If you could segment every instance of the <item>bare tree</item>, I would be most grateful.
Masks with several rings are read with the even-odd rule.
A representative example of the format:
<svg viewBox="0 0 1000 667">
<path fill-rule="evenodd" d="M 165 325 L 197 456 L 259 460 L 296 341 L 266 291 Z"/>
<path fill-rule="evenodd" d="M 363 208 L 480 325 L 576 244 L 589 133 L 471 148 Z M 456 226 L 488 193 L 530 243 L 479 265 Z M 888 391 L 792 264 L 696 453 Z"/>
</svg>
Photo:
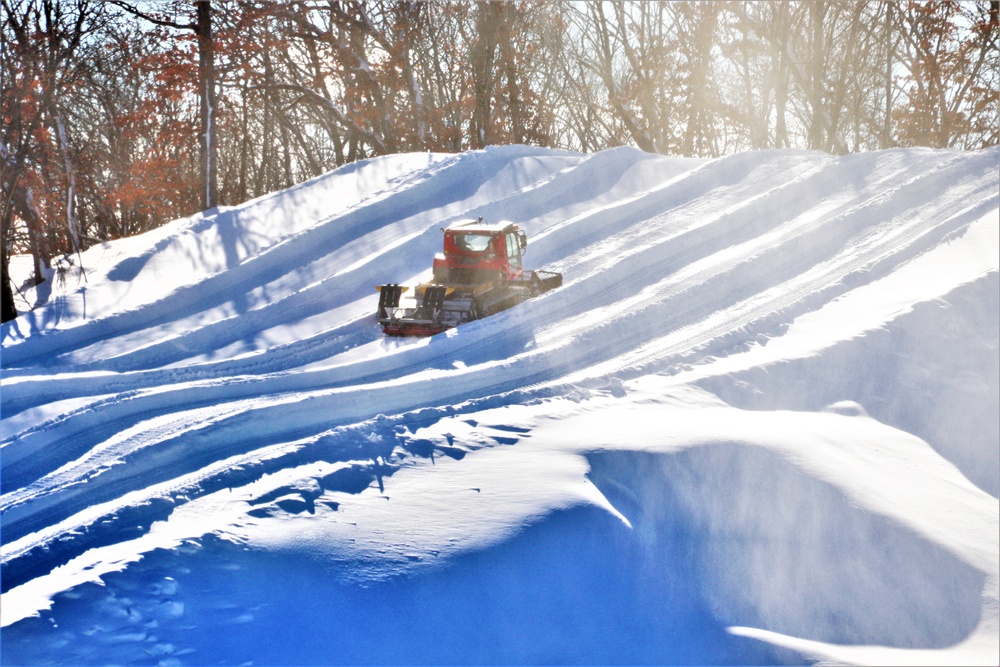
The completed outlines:
<svg viewBox="0 0 1000 667">
<path fill-rule="evenodd" d="M 0 177 L 4 190 L 0 220 L 3 230 L 3 274 L 8 275 L 8 250 L 15 215 L 26 223 L 30 247 L 34 260 L 36 282 L 42 281 L 41 266 L 51 250 L 46 246 L 42 217 L 35 206 L 33 190 L 38 183 L 38 170 L 29 169 L 29 162 L 40 164 L 49 159 L 47 175 L 55 177 L 50 158 L 58 160 L 58 185 L 49 183 L 63 192 L 59 208 L 65 224 L 62 236 L 68 241 L 69 249 L 80 253 L 82 233 L 77 212 L 77 183 L 76 160 L 63 99 L 81 78 L 81 71 L 76 62 L 76 55 L 83 38 L 98 27 L 99 9 L 88 0 L 57 2 L 50 0 L 2 0 L 3 62 L 2 105 L 4 124 L 0 162 Z M 3 316 L 15 313 L 11 300 L 5 300 Z M 48 129 L 48 138 L 36 137 L 36 128 Z M 55 218 L 55 207 L 48 212 Z M 9 287 L 5 281 L 4 297 Z"/>
<path fill-rule="evenodd" d="M 997 2 L 958 3 L 945 1 L 918 3 L 911 0 L 894 12 L 903 44 L 899 57 L 908 71 L 906 79 L 908 105 L 898 111 L 902 140 L 906 143 L 939 147 L 957 146 L 971 148 L 994 144 L 997 140 L 998 94 L 998 14 L 1000 7 Z"/>
<path fill-rule="evenodd" d="M 195 16 L 185 22 L 169 18 L 169 12 L 154 13 L 139 9 L 136 5 L 122 0 L 107 0 L 112 4 L 122 8 L 130 14 L 158 26 L 190 31 L 196 35 L 198 47 L 198 89 L 200 108 L 200 127 L 199 132 L 201 199 L 202 208 L 206 210 L 218 206 L 218 156 L 216 86 L 214 62 L 215 52 L 212 23 L 212 0 L 195 0 Z"/>
</svg>

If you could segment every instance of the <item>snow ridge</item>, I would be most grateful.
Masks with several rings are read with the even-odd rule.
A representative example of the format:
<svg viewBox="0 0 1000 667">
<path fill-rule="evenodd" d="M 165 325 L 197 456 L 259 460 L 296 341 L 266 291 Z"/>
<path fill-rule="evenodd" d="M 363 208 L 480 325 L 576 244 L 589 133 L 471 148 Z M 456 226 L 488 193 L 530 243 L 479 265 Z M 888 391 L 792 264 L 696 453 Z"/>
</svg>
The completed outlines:
<svg viewBox="0 0 1000 667">
<path fill-rule="evenodd" d="M 728 662 L 997 663 L 1000 472 L 998 318 L 1000 311 L 1000 149 L 972 152 L 903 149 L 839 157 L 803 151 L 763 151 L 710 160 L 663 158 L 623 147 L 592 156 L 513 145 L 456 155 L 412 154 L 371 159 L 245 204 L 180 220 L 147 235 L 94 247 L 81 255 L 88 281 L 55 289 L 46 303 L 3 327 L 0 501 L 4 661 L 89 664 L 152 658 L 169 662 Z M 519 223 L 528 233 L 527 265 L 564 272 L 564 286 L 512 309 L 427 340 L 386 340 L 374 321 L 375 285 L 426 277 L 444 225 L 479 215 Z M 263 610 L 275 557 L 295 564 L 289 586 L 323 588 L 322 614 L 348 614 L 377 600 L 399 629 L 401 652 L 379 645 L 361 620 L 307 641 L 262 646 L 251 638 L 284 611 L 308 629 L 321 621 L 290 603 Z M 448 641 L 430 642 L 404 620 L 418 611 L 456 628 Z M 211 605 L 239 609 L 221 645 Z M 490 604 L 519 610 L 521 625 L 473 602 L 498 586 Z M 541 637 L 528 627 L 573 618 Z M 78 646 L 61 655 L 45 644 Z"/>
</svg>

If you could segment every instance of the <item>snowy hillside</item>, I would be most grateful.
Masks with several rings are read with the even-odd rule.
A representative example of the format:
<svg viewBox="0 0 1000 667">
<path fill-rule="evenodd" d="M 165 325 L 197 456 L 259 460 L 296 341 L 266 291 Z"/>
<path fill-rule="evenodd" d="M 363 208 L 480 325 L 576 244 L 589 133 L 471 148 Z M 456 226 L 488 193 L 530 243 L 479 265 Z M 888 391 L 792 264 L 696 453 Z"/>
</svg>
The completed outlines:
<svg viewBox="0 0 1000 667">
<path fill-rule="evenodd" d="M 793 151 L 747 153 L 710 161 L 661 157 L 625 148 L 589 155 L 522 147 L 500 147 L 459 155 L 411 154 L 369 160 L 240 206 L 180 220 L 154 232 L 84 252 L 85 280 L 73 266 L 44 286 L 46 302 L 2 329 L 2 664 L 733 663 L 997 664 L 1000 659 L 1000 376 L 1000 152 L 900 150 L 840 157 Z M 374 319 L 377 284 L 426 278 L 446 224 L 478 216 L 521 224 L 529 236 L 525 265 L 564 273 L 564 286 L 507 311 L 427 339 L 386 339 Z"/>
</svg>

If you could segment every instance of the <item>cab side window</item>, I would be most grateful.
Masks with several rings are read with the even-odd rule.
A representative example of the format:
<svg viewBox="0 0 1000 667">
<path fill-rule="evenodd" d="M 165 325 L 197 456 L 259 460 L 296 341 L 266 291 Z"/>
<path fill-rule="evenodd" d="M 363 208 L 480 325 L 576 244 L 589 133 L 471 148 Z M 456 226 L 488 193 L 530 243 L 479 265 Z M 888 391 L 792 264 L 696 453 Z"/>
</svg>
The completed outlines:
<svg viewBox="0 0 1000 667">
<path fill-rule="evenodd" d="M 505 235 L 507 250 L 507 256 L 510 264 L 513 266 L 520 267 L 520 247 L 518 239 L 515 233 L 512 232 Z"/>
<path fill-rule="evenodd" d="M 514 257 L 516 254 L 516 244 L 514 243 L 513 234 L 506 234 L 507 257 Z"/>
</svg>

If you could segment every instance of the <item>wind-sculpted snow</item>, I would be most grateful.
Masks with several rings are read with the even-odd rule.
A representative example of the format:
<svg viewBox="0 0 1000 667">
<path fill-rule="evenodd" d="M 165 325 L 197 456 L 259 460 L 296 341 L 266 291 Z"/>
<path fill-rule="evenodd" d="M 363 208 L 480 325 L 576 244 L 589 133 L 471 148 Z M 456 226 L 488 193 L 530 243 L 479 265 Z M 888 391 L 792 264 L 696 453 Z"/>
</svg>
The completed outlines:
<svg viewBox="0 0 1000 667">
<path fill-rule="evenodd" d="M 622 149 L 587 155 L 517 146 L 454 155 L 416 154 L 373 158 L 254 201 L 174 222 L 150 234 L 99 246 L 65 262 L 35 308 L 2 328 L 2 659 L 5 664 L 740 663 L 814 662 L 996 664 L 998 657 L 1000 386 L 1000 151 L 897 150 L 840 157 L 797 151 L 745 153 L 714 160 L 669 158 Z M 507 311 L 428 339 L 385 339 L 374 319 L 377 284 L 426 278 L 445 225 L 474 216 L 515 221 L 529 233 L 526 265 L 563 272 L 564 286 Z"/>
</svg>

